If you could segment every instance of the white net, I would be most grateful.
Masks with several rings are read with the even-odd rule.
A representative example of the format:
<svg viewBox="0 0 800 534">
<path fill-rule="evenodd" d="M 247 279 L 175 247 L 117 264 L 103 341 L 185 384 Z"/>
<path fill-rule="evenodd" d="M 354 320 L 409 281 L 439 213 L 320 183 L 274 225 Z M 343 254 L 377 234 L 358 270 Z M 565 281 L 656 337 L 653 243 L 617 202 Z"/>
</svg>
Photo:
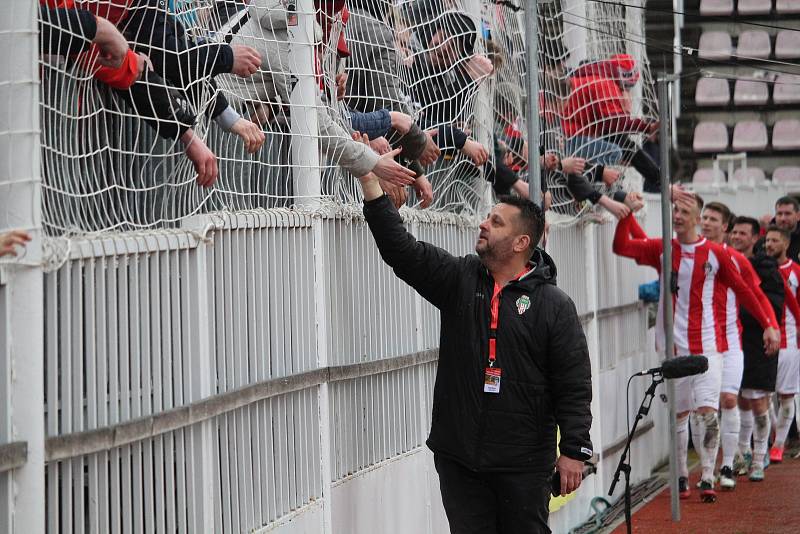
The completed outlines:
<svg viewBox="0 0 800 534">
<path fill-rule="evenodd" d="M 525 124 L 525 41 L 521 0 L 354 0 L 344 1 L 276 0 L 42 0 L 48 7 L 77 7 L 105 17 L 120 29 L 131 49 L 121 68 L 101 67 L 92 52 L 71 50 L 64 43 L 80 34 L 82 29 L 44 15 L 41 70 L 44 223 L 50 235 L 177 226 L 188 216 L 216 211 L 292 206 L 312 196 L 355 204 L 361 199 L 354 177 L 373 170 L 398 202 L 439 211 L 473 214 L 479 209 L 491 182 L 496 193 L 527 194 L 527 139 Z M 580 214 L 591 191 L 607 192 L 613 178 L 631 164 L 644 173 L 653 171 L 646 140 L 655 116 L 652 81 L 642 42 L 628 37 L 641 34 L 641 10 L 590 2 L 539 2 L 541 143 L 543 175 L 555 209 L 570 215 Z M 407 171 L 425 177 L 414 189 L 392 186 L 391 181 Z M 369 146 L 352 139 L 354 131 L 369 134 Z"/>
</svg>

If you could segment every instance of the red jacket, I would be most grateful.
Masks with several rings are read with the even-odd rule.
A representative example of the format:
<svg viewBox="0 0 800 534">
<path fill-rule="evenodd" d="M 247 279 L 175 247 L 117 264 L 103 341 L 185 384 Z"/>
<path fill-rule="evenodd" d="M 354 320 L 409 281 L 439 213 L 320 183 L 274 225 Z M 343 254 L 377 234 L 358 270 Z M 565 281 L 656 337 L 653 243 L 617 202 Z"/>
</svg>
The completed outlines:
<svg viewBox="0 0 800 534">
<path fill-rule="evenodd" d="M 138 64 L 140 60 L 137 54 L 129 49 L 121 65 L 116 68 L 103 66 L 96 63 L 96 57 L 99 49 L 93 44 L 88 51 L 78 55 L 76 60 L 93 72 L 95 79 L 117 89 L 129 89 L 138 78 Z M 104 18 L 116 25 L 127 16 L 127 9 L 132 0 L 40 0 L 40 4 L 52 8 L 85 9 L 91 12 L 96 16 Z"/>
<path fill-rule="evenodd" d="M 624 93 L 616 81 L 605 77 L 597 72 L 586 72 L 570 78 L 571 92 L 563 109 L 562 128 L 568 137 L 581 136 L 598 137 L 611 134 L 645 132 L 650 124 L 643 119 L 633 118 L 625 110 L 623 106 Z"/>
</svg>

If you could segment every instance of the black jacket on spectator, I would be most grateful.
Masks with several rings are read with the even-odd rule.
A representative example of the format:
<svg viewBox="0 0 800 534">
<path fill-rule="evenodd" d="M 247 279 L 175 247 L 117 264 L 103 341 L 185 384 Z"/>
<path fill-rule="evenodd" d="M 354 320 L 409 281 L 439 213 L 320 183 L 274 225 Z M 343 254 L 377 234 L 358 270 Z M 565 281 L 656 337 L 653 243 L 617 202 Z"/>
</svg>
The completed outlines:
<svg viewBox="0 0 800 534">
<path fill-rule="evenodd" d="M 800 224 L 797 224 L 790 236 L 790 243 L 787 252 L 787 257 L 795 262 L 800 263 Z M 763 235 L 758 241 L 754 247 L 754 251 L 757 253 L 761 253 L 765 251 L 764 244 L 765 246 L 765 238 Z M 774 217 L 770 222 L 771 225 L 775 224 Z"/>
<path fill-rule="evenodd" d="M 81 9 L 51 8 L 40 6 L 39 11 L 40 46 L 42 53 L 66 56 L 77 54 L 87 49 L 95 37 L 97 29 L 95 16 L 91 12 Z"/>
<path fill-rule="evenodd" d="M 739 312 L 742 326 L 742 344 L 744 355 L 744 368 L 741 388 L 756 389 L 767 391 L 774 391 L 776 382 L 778 355 L 767 356 L 764 351 L 763 344 L 763 330 L 757 321 L 742 307 Z M 780 323 L 783 310 L 784 300 L 784 283 L 779 271 L 777 261 L 763 253 L 758 253 L 749 259 L 761 281 L 760 287 L 771 303 L 777 319 Z"/>
<path fill-rule="evenodd" d="M 364 214 L 384 261 L 392 267 L 397 275 L 441 311 L 441 331 L 438 369 L 434 392 L 432 426 L 427 444 L 431 450 L 476 471 L 550 472 L 554 467 L 556 456 L 556 424 L 561 430 L 561 453 L 571 458 L 586 460 L 593 454 L 590 440 L 592 387 L 590 361 L 585 337 L 574 305 L 568 296 L 556 287 L 556 270 L 552 259 L 538 248 L 532 259 L 534 270 L 520 280 L 509 283 L 500 294 L 496 366 L 502 369 L 500 393 L 483 393 L 484 373 L 487 366 L 492 296 L 494 281 L 477 256 L 454 257 L 442 249 L 417 240 L 407 232 L 397 211 L 385 195 L 364 205 Z M 525 294 L 530 300 L 530 307 L 520 306 L 517 302 Z"/>
</svg>

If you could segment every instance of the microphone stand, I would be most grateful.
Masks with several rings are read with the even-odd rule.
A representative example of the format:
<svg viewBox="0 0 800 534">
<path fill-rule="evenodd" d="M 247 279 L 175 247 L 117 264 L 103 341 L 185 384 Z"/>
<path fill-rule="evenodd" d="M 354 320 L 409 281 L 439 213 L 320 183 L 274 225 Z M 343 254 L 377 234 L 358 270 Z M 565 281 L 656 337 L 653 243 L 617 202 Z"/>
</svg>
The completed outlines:
<svg viewBox="0 0 800 534">
<path fill-rule="evenodd" d="M 664 382 L 663 375 L 659 372 L 655 372 L 652 376 L 652 381 L 646 392 L 629 433 L 626 444 L 619 461 L 608 495 L 612 496 L 622 473 L 625 477 L 624 505 L 627 533 L 631 534 L 632 530 L 632 521 L 630 477 L 631 470 L 631 466 L 628 460 L 631 444 L 639 422 L 648 414 L 655 395 L 655 391 L 658 385 Z"/>
</svg>

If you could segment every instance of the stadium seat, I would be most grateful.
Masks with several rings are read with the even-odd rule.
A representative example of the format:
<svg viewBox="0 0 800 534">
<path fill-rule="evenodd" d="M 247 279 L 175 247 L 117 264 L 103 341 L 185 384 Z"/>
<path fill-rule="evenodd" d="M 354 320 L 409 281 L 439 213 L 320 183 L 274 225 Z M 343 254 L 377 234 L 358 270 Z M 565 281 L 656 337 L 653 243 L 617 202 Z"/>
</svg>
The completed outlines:
<svg viewBox="0 0 800 534">
<path fill-rule="evenodd" d="M 732 15 L 733 11 L 733 0 L 701 0 L 699 9 L 701 15 L 708 16 L 717 16 Z"/>
<path fill-rule="evenodd" d="M 772 176 L 772 181 L 777 184 L 796 183 L 800 183 L 800 167 L 792 166 L 782 166 L 784 167 L 779 167 L 774 170 Z"/>
<path fill-rule="evenodd" d="M 800 103 L 800 75 L 782 74 L 777 77 L 774 85 L 773 100 L 775 104 L 785 104 Z"/>
<path fill-rule="evenodd" d="M 771 53 L 771 44 L 769 34 L 763 30 L 747 30 L 740 33 L 737 48 L 736 55 L 741 59 L 751 58 L 760 59 L 766 59 L 770 57 Z"/>
<path fill-rule="evenodd" d="M 793 14 L 800 13 L 800 0 L 776 0 L 776 10 L 778 14 Z"/>
<path fill-rule="evenodd" d="M 750 80 L 737 80 L 735 84 L 734 95 L 734 103 L 737 105 L 762 105 L 767 103 L 769 96 L 767 84 L 766 82 Z"/>
<path fill-rule="evenodd" d="M 693 184 L 718 184 L 726 182 L 726 176 L 723 170 L 710 168 L 705 168 L 696 170 L 693 175 Z"/>
<path fill-rule="evenodd" d="M 741 152 L 753 152 L 762 151 L 766 149 L 768 142 L 766 125 L 761 121 L 757 120 L 739 121 L 735 126 L 733 136 L 732 147 L 734 151 Z"/>
<path fill-rule="evenodd" d="M 764 171 L 759 168 L 749 167 L 747 168 L 740 168 L 735 171 L 730 181 L 732 183 L 749 185 L 753 185 L 765 182 L 766 178 Z"/>
<path fill-rule="evenodd" d="M 695 101 L 698 106 L 723 106 L 728 104 L 730 100 L 730 88 L 727 80 L 722 78 L 700 78 L 697 83 L 695 91 Z"/>
<path fill-rule="evenodd" d="M 775 47 L 775 58 L 782 59 L 796 58 L 800 57 L 800 31 L 792 30 L 780 30 L 777 35 Z"/>
<path fill-rule="evenodd" d="M 697 124 L 694 131 L 693 146 L 694 152 L 703 153 L 724 152 L 728 147 L 728 133 L 726 125 L 721 122 L 704 121 Z"/>
<path fill-rule="evenodd" d="M 800 120 L 796 119 L 785 119 L 776 121 L 773 128 L 772 139 L 772 146 L 774 150 L 795 150 L 800 149 Z"/>
<path fill-rule="evenodd" d="M 725 60 L 730 58 L 733 49 L 731 37 L 727 32 L 721 31 L 708 31 L 701 34 L 699 45 L 699 57 L 704 59 Z"/>
<path fill-rule="evenodd" d="M 766 14 L 770 13 L 772 5 L 771 4 L 771 0 L 738 0 L 737 9 L 738 14 L 743 15 L 751 15 Z"/>
</svg>

